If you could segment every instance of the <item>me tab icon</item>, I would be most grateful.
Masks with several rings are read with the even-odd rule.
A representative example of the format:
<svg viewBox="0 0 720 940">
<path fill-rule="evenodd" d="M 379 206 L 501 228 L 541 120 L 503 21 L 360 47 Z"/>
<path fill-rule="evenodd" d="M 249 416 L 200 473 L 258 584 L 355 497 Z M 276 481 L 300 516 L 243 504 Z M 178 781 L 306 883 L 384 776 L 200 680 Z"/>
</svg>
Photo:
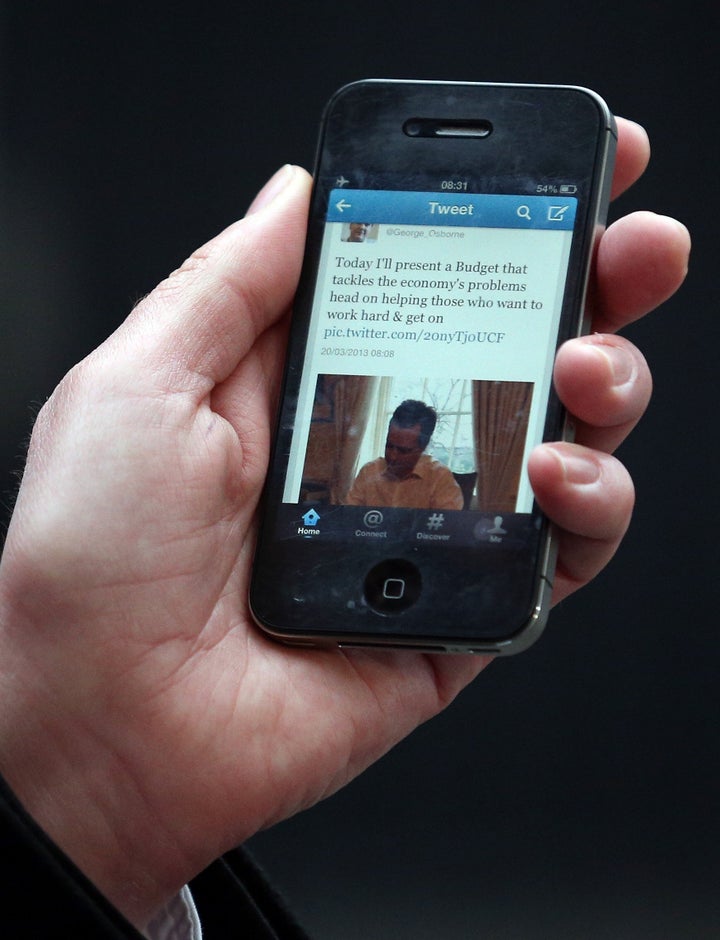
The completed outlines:
<svg viewBox="0 0 720 940">
<path fill-rule="evenodd" d="M 312 508 L 302 516 L 302 521 L 305 526 L 315 527 L 320 519 L 321 518 L 314 508 Z"/>
</svg>

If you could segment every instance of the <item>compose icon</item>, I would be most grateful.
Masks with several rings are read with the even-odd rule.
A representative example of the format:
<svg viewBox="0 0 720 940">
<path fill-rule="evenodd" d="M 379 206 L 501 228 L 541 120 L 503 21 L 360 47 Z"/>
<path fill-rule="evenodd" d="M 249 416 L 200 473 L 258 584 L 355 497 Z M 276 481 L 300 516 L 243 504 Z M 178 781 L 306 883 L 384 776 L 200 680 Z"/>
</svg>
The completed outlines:
<svg viewBox="0 0 720 940">
<path fill-rule="evenodd" d="M 568 205 L 553 205 L 548 208 L 547 217 L 549 221 L 555 221 L 562 222 L 569 207 Z"/>
</svg>

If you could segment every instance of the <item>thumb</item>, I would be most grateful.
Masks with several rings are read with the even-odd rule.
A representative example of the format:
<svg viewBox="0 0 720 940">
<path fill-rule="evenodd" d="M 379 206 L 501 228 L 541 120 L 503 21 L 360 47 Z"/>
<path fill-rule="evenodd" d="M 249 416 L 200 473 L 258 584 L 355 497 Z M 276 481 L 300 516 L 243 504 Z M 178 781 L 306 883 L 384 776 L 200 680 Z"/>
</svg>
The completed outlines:
<svg viewBox="0 0 720 940">
<path fill-rule="evenodd" d="M 118 333 L 127 354 L 145 361 L 156 378 L 163 377 L 172 389 L 198 378 L 202 386 L 213 385 L 225 379 L 254 345 L 255 340 L 288 309 L 296 289 L 303 255 L 311 179 L 308 173 L 299 167 L 287 165 L 277 172 L 256 197 L 244 219 L 237 221 L 199 249 L 137 306 Z"/>
</svg>

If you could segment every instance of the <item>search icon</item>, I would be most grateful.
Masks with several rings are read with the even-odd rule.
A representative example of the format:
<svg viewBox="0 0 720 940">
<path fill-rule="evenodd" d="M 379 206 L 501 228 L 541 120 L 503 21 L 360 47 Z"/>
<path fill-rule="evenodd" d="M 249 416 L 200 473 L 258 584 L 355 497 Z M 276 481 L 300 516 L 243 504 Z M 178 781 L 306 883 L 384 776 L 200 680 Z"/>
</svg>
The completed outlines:
<svg viewBox="0 0 720 940">
<path fill-rule="evenodd" d="M 517 211 L 517 216 L 524 219 L 531 220 L 530 210 L 527 205 L 522 205 L 517 208 L 516 213 Z"/>
</svg>

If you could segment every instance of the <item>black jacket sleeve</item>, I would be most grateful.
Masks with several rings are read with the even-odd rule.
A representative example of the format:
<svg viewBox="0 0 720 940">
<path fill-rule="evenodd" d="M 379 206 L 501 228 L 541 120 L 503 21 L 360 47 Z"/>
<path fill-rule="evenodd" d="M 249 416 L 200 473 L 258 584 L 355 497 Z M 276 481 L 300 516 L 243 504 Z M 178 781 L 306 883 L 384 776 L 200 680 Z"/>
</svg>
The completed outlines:
<svg viewBox="0 0 720 940">
<path fill-rule="evenodd" d="M 4 782 L 0 780 L 0 935 L 11 940 L 65 940 L 70 937 L 91 940 L 142 940 L 142 935 L 115 909 L 83 874 L 46 835 L 27 813 Z"/>
<path fill-rule="evenodd" d="M 218 860 L 191 882 L 190 887 L 198 912 L 203 931 L 203 940 L 288 940 L 309 940 L 308 936 L 296 921 L 256 863 L 244 848 L 238 848 Z"/>
<path fill-rule="evenodd" d="M 143 940 L 142 936 L 105 898 L 93 884 L 47 836 L 24 809 L 0 777 L 0 936 L 7 940 Z M 198 910 L 205 940 L 308 940 L 245 850 L 239 849 L 214 862 L 192 882 L 190 887 Z"/>
</svg>

